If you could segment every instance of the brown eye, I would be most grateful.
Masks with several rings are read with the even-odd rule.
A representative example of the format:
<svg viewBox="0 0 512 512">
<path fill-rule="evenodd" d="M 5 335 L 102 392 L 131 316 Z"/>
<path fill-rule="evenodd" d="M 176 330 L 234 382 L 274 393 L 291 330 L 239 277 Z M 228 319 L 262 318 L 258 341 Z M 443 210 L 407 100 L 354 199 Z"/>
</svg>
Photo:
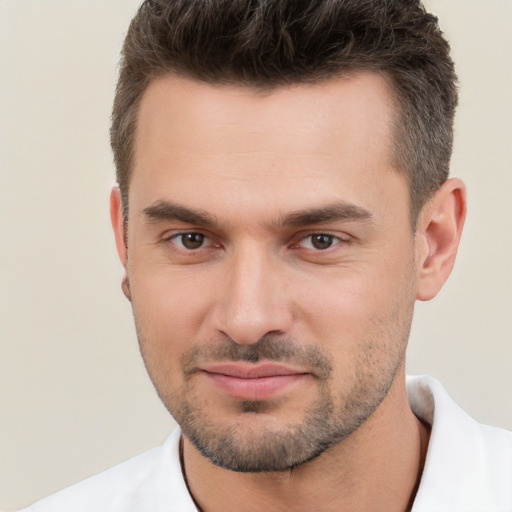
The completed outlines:
<svg viewBox="0 0 512 512">
<path fill-rule="evenodd" d="M 180 234 L 175 237 L 176 242 L 184 248 L 188 250 L 194 250 L 200 248 L 204 243 L 206 236 L 200 233 L 186 233 L 184 234 Z"/>
<path fill-rule="evenodd" d="M 312 247 L 318 250 L 324 250 L 329 248 L 333 245 L 335 237 L 331 235 L 325 234 L 315 234 L 310 237 Z"/>
</svg>

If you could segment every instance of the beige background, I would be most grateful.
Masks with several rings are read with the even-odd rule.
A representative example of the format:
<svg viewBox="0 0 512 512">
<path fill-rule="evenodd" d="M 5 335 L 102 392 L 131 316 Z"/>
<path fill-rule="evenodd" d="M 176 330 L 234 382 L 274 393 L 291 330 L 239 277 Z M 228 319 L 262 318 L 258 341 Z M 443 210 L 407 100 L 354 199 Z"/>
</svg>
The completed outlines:
<svg viewBox="0 0 512 512">
<path fill-rule="evenodd" d="M 160 443 L 172 428 L 172 421 L 156 397 L 139 357 L 129 308 L 119 289 L 120 272 L 110 231 L 107 202 L 113 175 L 108 139 L 108 123 L 118 51 L 128 23 L 139 1 L 132 0 L 0 0 L 0 449 L 0 508 L 10 509 L 21 506 Z M 452 44 L 461 82 L 461 99 L 452 174 L 463 177 L 469 186 L 470 215 L 456 270 L 438 299 L 418 307 L 410 350 L 409 372 L 433 374 L 443 381 L 451 394 L 477 419 L 512 429 L 511 385 L 512 279 L 512 51 L 512 0 L 432 0 L 427 3 L 437 13 Z"/>
</svg>

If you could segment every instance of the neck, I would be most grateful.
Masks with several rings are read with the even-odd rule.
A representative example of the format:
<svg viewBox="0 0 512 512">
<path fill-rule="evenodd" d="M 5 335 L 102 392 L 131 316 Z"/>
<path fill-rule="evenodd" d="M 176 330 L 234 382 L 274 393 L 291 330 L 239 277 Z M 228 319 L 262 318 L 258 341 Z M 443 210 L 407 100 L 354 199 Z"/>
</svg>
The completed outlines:
<svg viewBox="0 0 512 512">
<path fill-rule="evenodd" d="M 427 429 L 413 414 L 408 404 L 404 376 L 397 377 L 387 396 L 368 420 L 353 434 L 312 461 L 285 471 L 261 473 L 238 473 L 215 466 L 195 449 L 187 439 L 183 439 L 183 462 L 189 489 L 199 509 L 205 512 L 227 512 L 243 510 L 247 512 L 266 510 L 277 511 L 311 511 L 326 512 L 333 511 L 362 512 L 380 510 L 403 512 L 410 510 L 418 487 L 425 459 L 429 433 Z"/>
</svg>

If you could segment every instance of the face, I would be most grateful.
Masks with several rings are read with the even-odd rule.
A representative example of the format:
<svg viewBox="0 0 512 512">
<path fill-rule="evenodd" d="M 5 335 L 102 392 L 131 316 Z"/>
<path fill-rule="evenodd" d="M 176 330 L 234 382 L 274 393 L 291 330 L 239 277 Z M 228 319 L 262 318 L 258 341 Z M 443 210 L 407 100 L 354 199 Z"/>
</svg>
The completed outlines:
<svg viewBox="0 0 512 512">
<path fill-rule="evenodd" d="M 234 86 L 210 86 L 171 76 L 155 80 L 144 94 L 139 115 L 134 170 L 130 185 L 126 264 L 127 278 L 143 358 L 160 397 L 195 447 L 216 464 L 236 471 L 263 471 L 285 469 L 311 459 L 354 432 L 379 406 L 402 369 L 411 320 L 416 286 L 415 240 L 410 227 L 408 189 L 405 177 L 393 168 L 392 137 L 393 102 L 387 81 L 377 74 L 363 73 L 310 85 L 296 85 L 265 92 Z"/>
</svg>

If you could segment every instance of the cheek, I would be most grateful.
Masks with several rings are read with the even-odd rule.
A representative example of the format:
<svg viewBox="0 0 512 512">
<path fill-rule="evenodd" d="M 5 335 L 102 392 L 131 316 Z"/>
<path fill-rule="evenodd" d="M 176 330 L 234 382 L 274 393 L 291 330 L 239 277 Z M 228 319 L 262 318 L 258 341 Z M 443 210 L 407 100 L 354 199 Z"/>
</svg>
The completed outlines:
<svg viewBox="0 0 512 512">
<path fill-rule="evenodd" d="M 299 315 L 326 331 L 330 331 L 334 334 L 338 329 L 345 332 L 353 330 L 357 331 L 365 326 L 372 317 L 379 316 L 390 307 L 390 303 L 395 301 L 397 295 L 400 291 L 400 286 L 395 286 L 398 282 L 381 277 L 365 271 L 356 272 L 343 269 L 320 278 L 318 276 L 302 277 L 300 294 L 296 306 L 302 311 Z"/>
<path fill-rule="evenodd" d="M 201 337 L 199 333 L 202 322 L 202 312 L 205 308 L 202 304 L 203 295 L 190 283 L 190 279 L 181 279 L 176 276 L 171 276 L 168 271 L 158 271 L 139 268 L 130 275 L 132 292 L 132 306 L 141 353 L 147 370 L 154 385 L 166 406 L 171 408 L 175 401 L 183 392 L 182 356 L 193 344 L 197 344 Z"/>
<path fill-rule="evenodd" d="M 201 330 L 205 316 L 208 310 L 207 284 L 189 271 L 183 272 L 171 271 L 170 267 L 163 265 L 150 268 L 135 267 L 129 275 L 132 292 L 132 306 L 141 344 L 151 345 L 151 350 L 162 352 L 166 351 L 181 352 L 185 350 L 201 336 Z"/>
<path fill-rule="evenodd" d="M 302 337 L 306 342 L 309 337 L 333 355 L 344 366 L 349 368 L 356 357 L 368 358 L 379 360 L 389 354 L 397 358 L 397 351 L 404 350 L 410 327 L 414 298 L 411 283 L 411 264 L 401 264 L 383 265 L 376 271 L 377 265 L 350 272 L 345 270 L 338 273 L 333 272 L 324 279 L 302 279 L 301 300 L 297 303 L 301 313 L 296 316 L 302 319 L 297 332 L 308 333 Z"/>
</svg>

